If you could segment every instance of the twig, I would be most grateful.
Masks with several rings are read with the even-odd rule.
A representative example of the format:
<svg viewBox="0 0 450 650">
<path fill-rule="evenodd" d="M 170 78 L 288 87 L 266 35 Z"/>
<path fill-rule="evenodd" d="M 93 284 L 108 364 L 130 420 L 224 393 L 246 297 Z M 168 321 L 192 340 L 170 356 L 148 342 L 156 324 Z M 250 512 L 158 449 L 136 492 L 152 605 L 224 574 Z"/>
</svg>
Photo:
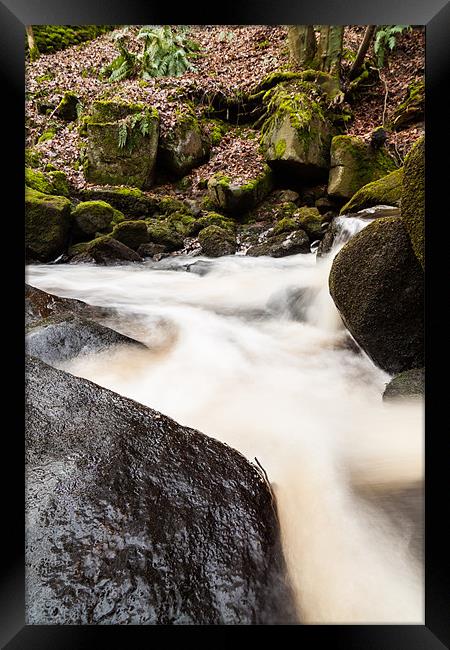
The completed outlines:
<svg viewBox="0 0 450 650">
<path fill-rule="evenodd" d="M 384 105 L 382 119 L 382 125 L 384 128 L 385 122 L 385 115 L 387 106 L 388 88 L 387 84 L 385 80 L 381 75 L 381 73 L 379 69 L 378 72 L 380 79 L 383 83 L 385 87 L 385 92 Z"/>
</svg>

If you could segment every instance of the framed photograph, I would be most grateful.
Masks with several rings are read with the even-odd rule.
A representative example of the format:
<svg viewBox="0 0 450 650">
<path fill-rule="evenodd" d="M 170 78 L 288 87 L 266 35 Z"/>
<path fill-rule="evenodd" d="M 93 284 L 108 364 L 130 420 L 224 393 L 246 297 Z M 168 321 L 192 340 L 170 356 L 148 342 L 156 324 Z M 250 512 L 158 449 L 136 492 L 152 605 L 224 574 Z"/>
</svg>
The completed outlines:
<svg viewBox="0 0 450 650">
<path fill-rule="evenodd" d="M 11 200 L 14 228 L 8 229 L 7 306 L 20 322 L 8 330 L 8 393 L 17 400 L 9 426 L 14 472 L 5 497 L 8 549 L 2 582 L 2 648 L 87 648 L 114 633 L 139 635 L 173 627 L 286 626 L 306 645 L 321 642 L 354 649 L 444 649 L 450 638 L 444 568 L 448 551 L 441 526 L 445 447 L 429 408 L 433 346 L 445 339 L 432 332 L 426 277 L 437 277 L 429 213 L 442 213 L 443 168 L 430 152 L 439 146 L 446 108 L 441 95 L 448 79 L 450 7 L 441 0 L 420 7 L 406 1 L 390 6 L 338 6 L 252 3 L 214 14 L 197 6 L 175 13 L 162 6 L 68 4 L 3 0 L 0 6 L 5 84 L 5 136 L 10 138 L 5 192 Z"/>
</svg>

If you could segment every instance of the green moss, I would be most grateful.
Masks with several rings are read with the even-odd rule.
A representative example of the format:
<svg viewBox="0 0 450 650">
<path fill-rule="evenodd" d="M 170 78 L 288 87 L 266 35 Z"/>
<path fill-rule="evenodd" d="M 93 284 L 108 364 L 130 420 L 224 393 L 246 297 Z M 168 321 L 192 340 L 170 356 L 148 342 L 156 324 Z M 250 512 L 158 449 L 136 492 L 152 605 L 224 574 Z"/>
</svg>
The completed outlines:
<svg viewBox="0 0 450 650">
<path fill-rule="evenodd" d="M 33 148 L 25 148 L 25 163 L 28 167 L 33 168 L 37 168 L 41 165 L 43 156 L 41 152 Z"/>
<path fill-rule="evenodd" d="M 149 241 L 158 244 L 162 244 L 170 251 L 174 251 L 183 247 L 183 237 L 176 231 L 174 227 L 165 220 L 153 221 L 155 220 L 146 219 L 146 221 L 148 228 Z"/>
<path fill-rule="evenodd" d="M 107 100 L 98 100 L 94 102 L 91 107 L 91 112 L 88 118 L 89 123 L 95 123 L 100 124 L 116 122 L 116 121 L 121 120 L 131 115 L 146 111 L 148 109 L 151 113 L 155 112 L 157 117 L 158 115 L 156 109 L 150 108 L 142 103 L 130 103 L 118 98 Z"/>
<path fill-rule="evenodd" d="M 50 53 L 67 48 L 67 47 L 91 40 L 115 28 L 113 25 L 83 25 L 79 26 L 65 25 L 34 25 L 33 29 L 36 45 L 39 52 L 45 54 Z"/>
<path fill-rule="evenodd" d="M 425 138 L 421 137 L 414 145 L 406 157 L 404 166 L 403 187 L 401 202 L 401 216 L 411 241 L 414 252 L 424 269 L 425 267 Z"/>
<path fill-rule="evenodd" d="M 111 236 L 118 241 L 119 241 L 133 250 L 137 250 L 139 246 L 148 242 L 149 240 L 149 236 L 146 221 L 124 221 L 115 226 L 112 232 Z"/>
<path fill-rule="evenodd" d="M 288 217 L 284 217 L 277 222 L 273 229 L 273 235 L 278 235 L 282 233 L 286 233 L 294 231 L 299 228 L 296 220 Z"/>
<path fill-rule="evenodd" d="M 402 192 L 403 172 L 403 168 L 400 168 L 378 180 L 367 184 L 360 188 L 342 208 L 339 214 L 345 214 L 357 211 L 378 205 L 384 205 L 399 206 Z"/>
<path fill-rule="evenodd" d="M 38 140 L 38 143 L 42 143 L 50 140 L 55 136 L 56 130 L 51 128 L 50 129 L 46 129 L 41 135 Z"/>
<path fill-rule="evenodd" d="M 302 80 L 302 73 L 295 72 L 289 71 L 277 71 L 267 75 L 257 86 L 257 91 L 270 89 L 279 84 L 287 81 L 298 80 Z"/>
<path fill-rule="evenodd" d="M 98 232 L 103 233 L 107 233 L 111 231 L 115 225 L 124 221 L 124 215 L 109 204 L 104 201 L 98 200 L 80 202 L 72 212 L 72 218 L 74 226 L 74 236 L 78 239 L 84 239 L 93 235 Z"/>
<path fill-rule="evenodd" d="M 197 233 L 206 228 L 213 225 L 218 226 L 231 232 L 235 232 L 236 225 L 234 221 L 216 212 L 212 211 L 201 217 L 195 220 L 195 223 L 193 228 L 193 232 Z"/>
<path fill-rule="evenodd" d="M 217 146 L 220 142 L 225 134 L 230 130 L 230 126 L 227 123 L 217 119 L 204 119 L 203 123 L 209 135 L 211 142 L 212 146 Z"/>
<path fill-rule="evenodd" d="M 68 91 L 63 96 L 55 111 L 55 113 L 58 117 L 67 121 L 73 121 L 77 119 L 78 115 L 78 106 L 80 106 L 79 98 L 75 93 Z"/>
<path fill-rule="evenodd" d="M 190 210 L 187 205 L 183 202 L 168 195 L 161 197 L 158 201 L 158 210 L 163 214 L 169 214 L 173 212 L 179 212 L 190 213 Z"/>
<path fill-rule="evenodd" d="M 71 203 L 66 197 L 45 194 L 30 188 L 25 188 L 25 238 L 27 257 L 43 261 L 50 261 L 63 252 L 66 248 L 69 232 Z"/>
<path fill-rule="evenodd" d="M 234 234 L 228 229 L 215 225 L 210 225 L 200 231 L 198 238 L 201 246 L 205 255 L 212 257 L 217 257 L 227 255 L 234 254 L 236 250 L 236 240 Z"/>
<path fill-rule="evenodd" d="M 275 147 L 275 157 L 278 158 L 282 158 L 286 150 L 286 141 L 285 139 L 281 139 L 276 142 Z"/>
<path fill-rule="evenodd" d="M 408 86 L 407 96 L 404 102 L 402 102 L 394 112 L 392 118 L 392 127 L 398 130 L 404 128 L 408 125 L 416 121 L 423 119 L 424 115 L 425 101 L 425 85 L 423 81 L 413 82 Z"/>
<path fill-rule="evenodd" d="M 69 196 L 69 192 L 66 175 L 60 171 L 52 171 L 45 173 L 29 167 L 25 167 L 25 182 L 27 186 L 45 194 L 56 195 L 68 197 Z"/>
</svg>

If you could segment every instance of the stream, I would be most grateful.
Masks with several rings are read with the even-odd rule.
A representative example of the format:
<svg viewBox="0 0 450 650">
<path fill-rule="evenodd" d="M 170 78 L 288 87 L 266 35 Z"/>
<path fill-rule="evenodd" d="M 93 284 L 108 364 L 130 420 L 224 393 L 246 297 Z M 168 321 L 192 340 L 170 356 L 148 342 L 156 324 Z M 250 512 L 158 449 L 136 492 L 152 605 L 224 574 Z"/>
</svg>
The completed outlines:
<svg viewBox="0 0 450 650">
<path fill-rule="evenodd" d="M 235 448 L 252 461 L 256 458 L 266 471 L 276 494 L 284 551 L 302 623 L 423 623 L 424 619 L 423 566 L 423 402 L 382 402 L 382 392 L 390 377 L 361 352 L 344 327 L 328 291 L 328 277 L 332 259 L 344 242 L 370 222 L 368 218 L 340 218 L 338 235 L 330 254 L 317 260 L 314 253 L 281 258 L 234 256 L 212 259 L 201 257 L 172 257 L 156 262 L 109 267 L 85 265 L 28 265 L 26 282 L 51 293 L 118 310 L 105 324 L 148 345 L 148 351 L 120 347 L 60 364 L 60 368 L 130 397 Z"/>
</svg>

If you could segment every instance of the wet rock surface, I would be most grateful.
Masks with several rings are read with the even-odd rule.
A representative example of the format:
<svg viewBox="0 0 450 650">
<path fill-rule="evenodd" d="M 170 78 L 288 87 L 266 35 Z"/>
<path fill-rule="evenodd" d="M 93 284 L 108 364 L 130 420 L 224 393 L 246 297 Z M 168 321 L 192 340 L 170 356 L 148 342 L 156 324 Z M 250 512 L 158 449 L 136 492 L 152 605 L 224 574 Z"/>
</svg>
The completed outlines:
<svg viewBox="0 0 450 650">
<path fill-rule="evenodd" d="M 386 388 L 383 394 L 383 399 L 386 400 L 407 399 L 424 398 L 425 394 L 425 368 L 416 368 L 401 373 L 392 379 L 386 386 Z"/>
<path fill-rule="evenodd" d="M 295 621 L 280 548 L 277 519 L 273 509 L 271 495 L 258 471 L 234 450 L 159 413 L 91 383 L 55 369 L 32 357 L 27 360 L 26 519 L 26 602 L 27 624 L 232 624 L 287 623 Z"/>
<path fill-rule="evenodd" d="M 78 356 L 102 351 L 117 345 L 135 345 L 143 348 L 146 347 L 136 341 L 92 320 L 78 316 L 64 314 L 54 316 L 36 323 L 29 328 L 26 338 L 26 347 L 27 353 L 51 364 L 74 358 Z"/>
</svg>

